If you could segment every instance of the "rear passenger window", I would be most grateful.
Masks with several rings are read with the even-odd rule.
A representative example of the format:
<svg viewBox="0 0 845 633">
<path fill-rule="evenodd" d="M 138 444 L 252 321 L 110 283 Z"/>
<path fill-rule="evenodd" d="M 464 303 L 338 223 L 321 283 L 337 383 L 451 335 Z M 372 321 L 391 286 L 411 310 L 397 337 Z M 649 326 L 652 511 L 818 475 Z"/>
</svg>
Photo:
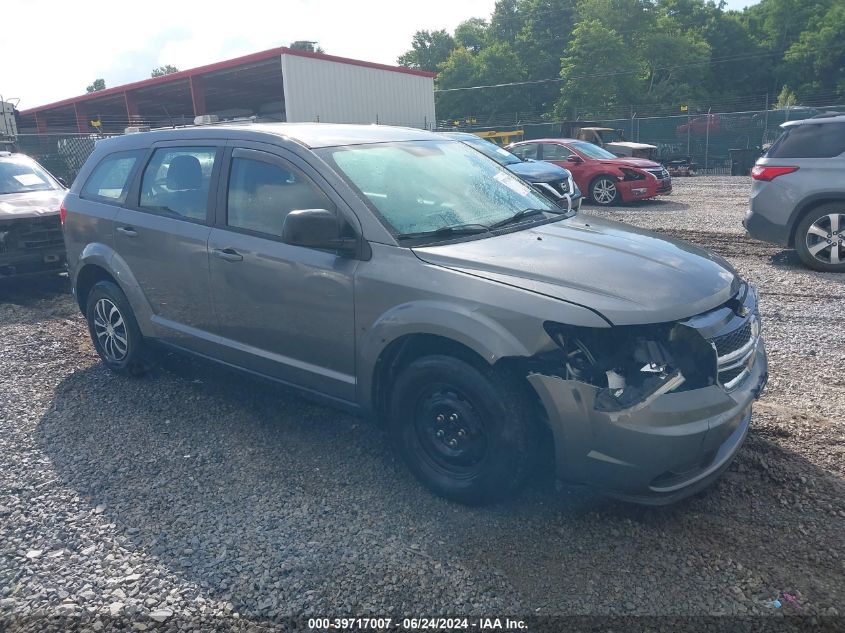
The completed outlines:
<svg viewBox="0 0 845 633">
<path fill-rule="evenodd" d="M 205 221 L 207 216 L 210 182 L 217 151 L 215 147 L 168 147 L 155 150 L 144 172 L 141 186 L 140 207 L 149 211 L 168 214 L 173 214 L 192 220 Z"/>
<path fill-rule="evenodd" d="M 231 164 L 227 206 L 227 226 L 254 231 L 281 238 L 283 224 L 287 214 L 294 210 L 313 209 L 335 210 L 332 202 L 309 181 L 296 170 L 264 161 L 234 157 Z"/>
<path fill-rule="evenodd" d="M 767 153 L 767 157 L 778 158 L 825 158 L 837 156 L 845 152 L 845 123 L 807 123 L 788 127 Z"/>
<path fill-rule="evenodd" d="M 136 165 L 143 155 L 143 150 L 135 150 L 131 151 L 119 152 L 107 156 L 97 165 L 83 187 L 80 194 L 82 198 L 91 199 L 103 199 L 110 202 L 124 203 L 127 195 L 133 173 Z"/>
</svg>

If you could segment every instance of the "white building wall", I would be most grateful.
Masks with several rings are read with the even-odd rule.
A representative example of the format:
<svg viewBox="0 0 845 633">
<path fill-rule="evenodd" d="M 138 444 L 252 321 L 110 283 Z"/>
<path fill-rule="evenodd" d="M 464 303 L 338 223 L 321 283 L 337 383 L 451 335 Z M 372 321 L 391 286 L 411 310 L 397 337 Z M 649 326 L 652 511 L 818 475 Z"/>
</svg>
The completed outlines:
<svg viewBox="0 0 845 633">
<path fill-rule="evenodd" d="M 374 123 L 418 127 L 433 126 L 435 118 L 433 78 L 406 73 L 300 56 L 283 54 L 282 59 L 286 120 L 290 122 L 320 122 L 365 124 Z"/>
</svg>

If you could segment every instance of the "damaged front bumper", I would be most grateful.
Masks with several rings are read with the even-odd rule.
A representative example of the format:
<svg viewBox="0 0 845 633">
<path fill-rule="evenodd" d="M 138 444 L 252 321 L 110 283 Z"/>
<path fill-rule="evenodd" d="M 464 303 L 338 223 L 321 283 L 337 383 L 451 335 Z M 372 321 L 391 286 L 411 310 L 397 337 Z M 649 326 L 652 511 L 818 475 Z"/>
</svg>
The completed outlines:
<svg viewBox="0 0 845 633">
<path fill-rule="evenodd" d="M 601 388 L 583 382 L 532 372 L 527 378 L 542 400 L 554 439 L 557 474 L 564 479 L 593 485 L 617 497 L 641 503 L 660 505 L 675 502 L 708 486 L 727 468 L 745 438 L 750 423 L 752 403 L 764 389 L 768 376 L 767 357 L 762 339 L 758 339 L 753 364 L 740 384 L 730 390 L 719 384 L 683 391 L 664 393 L 653 398 L 645 405 L 617 411 L 604 411 L 596 409 L 596 398 Z"/>
<path fill-rule="evenodd" d="M 61 272 L 66 269 L 66 253 L 58 214 L 40 217 L 24 218 L 0 222 L 0 278 L 37 274 Z"/>
</svg>

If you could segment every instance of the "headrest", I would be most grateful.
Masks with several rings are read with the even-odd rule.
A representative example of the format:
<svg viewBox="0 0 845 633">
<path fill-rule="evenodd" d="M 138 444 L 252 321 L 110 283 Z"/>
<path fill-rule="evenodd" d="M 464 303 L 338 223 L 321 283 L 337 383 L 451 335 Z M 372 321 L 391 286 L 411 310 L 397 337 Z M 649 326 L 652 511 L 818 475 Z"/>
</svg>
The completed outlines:
<svg viewBox="0 0 845 633">
<path fill-rule="evenodd" d="M 195 156 L 189 155 L 180 155 L 173 158 L 168 168 L 166 180 L 168 188 L 172 190 L 187 190 L 200 189 L 202 184 L 202 169 L 199 161 Z"/>
</svg>

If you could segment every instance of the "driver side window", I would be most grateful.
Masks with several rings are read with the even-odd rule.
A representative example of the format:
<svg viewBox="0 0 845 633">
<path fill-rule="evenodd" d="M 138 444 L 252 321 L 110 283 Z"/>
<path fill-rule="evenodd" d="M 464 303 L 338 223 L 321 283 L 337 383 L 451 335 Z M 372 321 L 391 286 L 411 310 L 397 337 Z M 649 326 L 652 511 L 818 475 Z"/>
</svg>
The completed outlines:
<svg viewBox="0 0 845 633">
<path fill-rule="evenodd" d="M 279 164 L 235 156 L 231 163 L 227 201 L 227 226 L 265 234 L 274 237 L 281 237 L 285 218 L 292 210 L 325 209 L 334 212 L 336 207 L 323 192 L 292 167 L 283 167 Z"/>
<path fill-rule="evenodd" d="M 545 143 L 543 146 L 543 160 L 548 161 L 563 161 L 573 154 L 571 151 L 564 146 L 559 144 Z"/>
</svg>

